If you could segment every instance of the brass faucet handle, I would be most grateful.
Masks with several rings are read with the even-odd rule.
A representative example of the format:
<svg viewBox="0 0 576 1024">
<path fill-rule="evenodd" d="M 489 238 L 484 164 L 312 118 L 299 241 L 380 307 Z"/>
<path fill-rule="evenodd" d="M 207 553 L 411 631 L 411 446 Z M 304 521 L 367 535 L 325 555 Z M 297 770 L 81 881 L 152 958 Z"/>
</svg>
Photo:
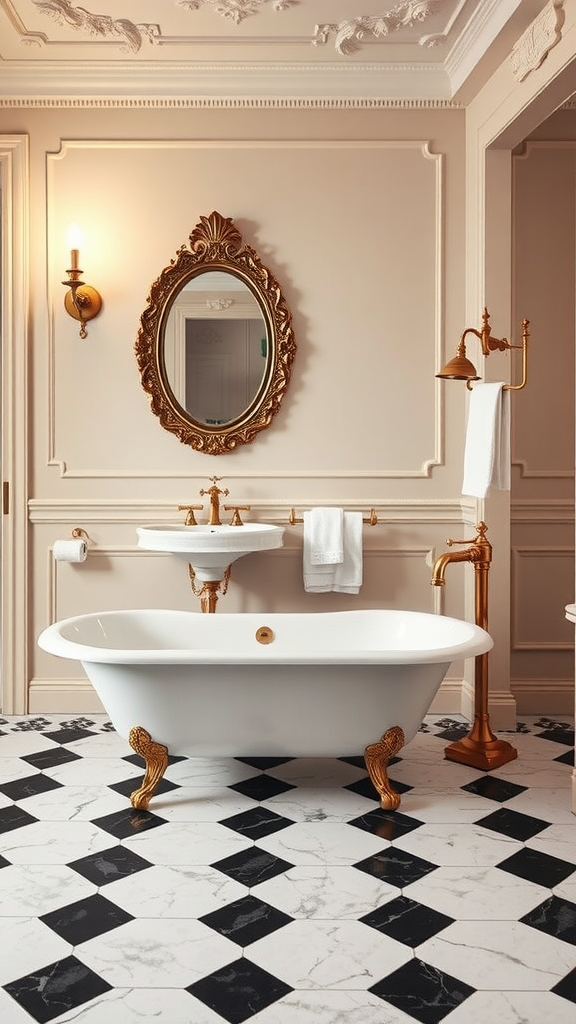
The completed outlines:
<svg viewBox="0 0 576 1024">
<path fill-rule="evenodd" d="M 193 505 L 181 504 L 177 506 L 179 511 L 186 511 L 187 513 L 185 521 L 185 525 L 197 525 L 194 513 L 195 510 L 202 510 L 204 505 L 199 505 L 195 504 Z"/>
<path fill-rule="evenodd" d="M 243 506 L 225 505 L 224 508 L 225 511 L 229 511 L 233 510 L 233 516 L 230 523 L 231 526 L 242 526 L 244 525 L 240 516 L 240 511 L 249 511 L 251 507 L 249 506 Z"/>
<path fill-rule="evenodd" d="M 485 522 L 481 521 L 476 525 L 477 534 L 473 539 L 463 540 L 447 539 L 446 543 L 448 546 L 452 546 L 456 544 L 469 544 L 488 543 L 486 533 L 488 528 Z"/>
</svg>

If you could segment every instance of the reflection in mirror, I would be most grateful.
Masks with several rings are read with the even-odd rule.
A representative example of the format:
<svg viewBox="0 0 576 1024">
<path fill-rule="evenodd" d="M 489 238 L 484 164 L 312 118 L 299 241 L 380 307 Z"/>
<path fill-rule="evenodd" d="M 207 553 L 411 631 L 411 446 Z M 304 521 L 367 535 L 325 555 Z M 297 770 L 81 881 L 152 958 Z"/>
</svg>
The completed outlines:
<svg viewBox="0 0 576 1024">
<path fill-rule="evenodd" d="M 190 248 L 182 246 L 176 257 L 153 283 L 135 347 L 143 386 L 151 397 L 151 407 L 164 427 L 197 450 L 209 454 L 228 453 L 241 444 L 250 443 L 258 432 L 269 426 L 287 388 L 296 349 L 289 311 L 277 282 L 252 248 L 241 244 L 241 236 L 231 220 L 215 212 L 203 218 L 190 235 Z"/>
<path fill-rule="evenodd" d="M 241 280 L 227 273 L 213 271 L 204 273 L 191 280 L 177 295 L 166 322 L 164 349 L 167 382 L 173 394 L 186 413 L 201 423 L 209 425 L 225 424 L 238 418 L 250 405 L 259 391 L 266 366 L 268 340 L 266 324 L 255 296 Z"/>
</svg>

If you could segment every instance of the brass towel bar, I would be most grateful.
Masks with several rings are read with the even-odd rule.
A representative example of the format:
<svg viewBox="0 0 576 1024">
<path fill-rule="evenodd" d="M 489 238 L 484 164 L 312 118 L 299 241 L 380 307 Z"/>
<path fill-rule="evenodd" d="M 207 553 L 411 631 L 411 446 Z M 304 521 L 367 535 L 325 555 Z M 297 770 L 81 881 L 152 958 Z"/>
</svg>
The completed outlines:
<svg viewBox="0 0 576 1024">
<path fill-rule="evenodd" d="M 373 526 L 378 523 L 378 517 L 374 508 L 370 508 L 368 518 L 363 518 L 363 523 Z M 289 524 L 292 525 L 302 524 L 304 520 L 301 518 L 296 517 L 295 509 L 291 507 L 288 519 Z"/>
</svg>

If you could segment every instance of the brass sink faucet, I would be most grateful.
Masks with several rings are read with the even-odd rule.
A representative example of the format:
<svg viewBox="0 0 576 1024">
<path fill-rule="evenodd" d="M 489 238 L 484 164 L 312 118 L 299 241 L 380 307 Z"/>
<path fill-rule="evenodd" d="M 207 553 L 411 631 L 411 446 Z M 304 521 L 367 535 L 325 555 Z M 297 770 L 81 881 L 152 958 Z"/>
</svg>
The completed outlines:
<svg viewBox="0 0 576 1024">
<path fill-rule="evenodd" d="M 199 492 L 201 496 L 208 495 L 210 498 L 210 510 L 209 525 L 222 525 L 220 517 L 220 495 L 227 496 L 229 493 L 228 489 L 220 489 L 217 485 L 222 478 L 215 476 L 209 478 L 211 481 L 211 486 L 207 489 L 202 488 Z"/>
<path fill-rule="evenodd" d="M 487 630 L 488 604 L 487 575 L 492 559 L 492 546 L 486 537 L 487 525 L 483 521 L 477 524 L 477 534 L 473 541 L 448 539 L 446 543 L 449 547 L 456 544 L 465 544 L 469 546 L 461 550 L 445 552 L 437 558 L 434 564 L 431 582 L 432 586 L 444 586 L 446 567 L 450 562 L 469 562 L 474 564 L 475 572 L 475 612 L 476 624 Z"/>
</svg>

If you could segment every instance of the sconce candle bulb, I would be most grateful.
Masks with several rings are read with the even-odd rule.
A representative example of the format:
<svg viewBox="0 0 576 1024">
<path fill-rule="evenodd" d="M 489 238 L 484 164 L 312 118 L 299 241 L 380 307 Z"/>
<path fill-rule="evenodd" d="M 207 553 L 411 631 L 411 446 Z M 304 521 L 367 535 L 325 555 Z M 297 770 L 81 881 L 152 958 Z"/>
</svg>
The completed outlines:
<svg viewBox="0 0 576 1024">
<path fill-rule="evenodd" d="M 68 314 L 80 322 L 80 337 L 84 339 L 87 337 L 86 323 L 98 315 L 102 306 L 102 298 L 96 289 L 82 281 L 82 271 L 79 266 L 79 248 L 75 246 L 79 233 L 75 225 L 70 230 L 72 247 L 70 253 L 70 267 L 66 272 L 69 278 L 62 282 L 69 289 L 65 296 L 64 301 L 65 308 Z"/>
</svg>

